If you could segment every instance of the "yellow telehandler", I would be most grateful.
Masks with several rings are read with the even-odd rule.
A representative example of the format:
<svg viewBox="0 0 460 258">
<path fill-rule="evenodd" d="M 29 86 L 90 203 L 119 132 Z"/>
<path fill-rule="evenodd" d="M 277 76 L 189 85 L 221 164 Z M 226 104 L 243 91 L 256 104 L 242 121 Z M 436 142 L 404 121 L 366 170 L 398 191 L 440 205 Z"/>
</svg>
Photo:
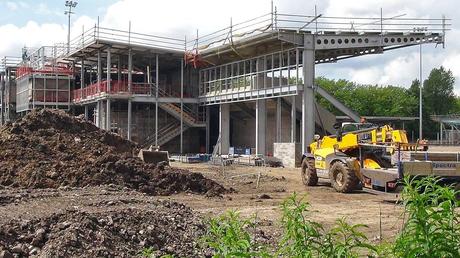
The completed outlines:
<svg viewBox="0 0 460 258">
<path fill-rule="evenodd" d="M 337 124 L 333 127 L 338 131 L 336 135 L 323 136 L 315 135 L 315 140 L 310 145 L 302 158 L 301 176 L 303 183 L 307 186 L 316 186 L 319 178 L 329 179 L 333 188 L 338 192 L 347 193 L 364 188 L 363 187 L 386 191 L 394 191 L 400 189 L 400 182 L 404 175 L 417 176 L 435 175 L 441 177 L 443 182 L 457 184 L 460 180 L 460 162 L 458 153 L 437 153 L 427 152 L 427 141 L 419 141 L 415 144 L 408 143 L 406 132 L 402 130 L 396 130 L 387 125 L 379 126 L 369 123 L 348 123 L 344 124 Z"/>
</svg>

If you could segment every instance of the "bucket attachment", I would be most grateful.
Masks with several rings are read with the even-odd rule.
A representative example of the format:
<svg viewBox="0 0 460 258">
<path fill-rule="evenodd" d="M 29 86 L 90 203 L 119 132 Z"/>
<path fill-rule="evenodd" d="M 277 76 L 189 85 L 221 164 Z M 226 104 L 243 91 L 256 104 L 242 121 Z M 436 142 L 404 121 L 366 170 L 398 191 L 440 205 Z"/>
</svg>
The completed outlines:
<svg viewBox="0 0 460 258">
<path fill-rule="evenodd" d="M 158 148 L 154 148 L 151 146 L 148 150 L 142 149 L 139 152 L 138 157 L 146 163 L 157 164 L 161 162 L 164 164 L 169 165 L 169 155 L 168 151 L 159 151 Z"/>
</svg>

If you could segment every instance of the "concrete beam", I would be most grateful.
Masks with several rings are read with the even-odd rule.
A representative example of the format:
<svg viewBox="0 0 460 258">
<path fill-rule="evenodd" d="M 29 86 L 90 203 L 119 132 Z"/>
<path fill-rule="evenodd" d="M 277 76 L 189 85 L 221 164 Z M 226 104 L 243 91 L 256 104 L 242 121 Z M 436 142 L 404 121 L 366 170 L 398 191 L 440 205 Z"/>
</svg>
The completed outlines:
<svg viewBox="0 0 460 258">
<path fill-rule="evenodd" d="M 260 100 L 256 100 L 256 150 L 256 154 L 266 155 L 266 102 L 265 98 Z"/>
<path fill-rule="evenodd" d="M 229 153 L 230 141 L 230 104 L 223 104 L 219 105 L 219 135 L 221 140 L 220 141 L 220 146 L 219 150 L 221 155 L 225 155 Z"/>
<path fill-rule="evenodd" d="M 315 131 L 315 110 L 314 105 L 315 101 L 314 96 L 314 92 L 315 64 L 315 35 L 304 34 L 304 48 L 302 54 L 303 68 L 304 88 L 302 94 L 302 128 L 301 133 L 302 149 L 302 153 L 305 153 L 307 150 L 307 146 L 312 142 Z"/>
</svg>

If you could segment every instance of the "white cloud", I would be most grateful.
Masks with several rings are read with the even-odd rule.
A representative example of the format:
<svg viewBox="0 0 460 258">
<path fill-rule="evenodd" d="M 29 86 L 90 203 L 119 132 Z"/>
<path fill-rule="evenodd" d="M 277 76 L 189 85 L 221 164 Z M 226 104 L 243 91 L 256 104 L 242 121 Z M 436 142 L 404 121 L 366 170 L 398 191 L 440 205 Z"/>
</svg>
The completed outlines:
<svg viewBox="0 0 460 258">
<path fill-rule="evenodd" d="M 101 26 L 127 30 L 129 21 L 132 23 L 132 31 L 136 32 L 174 36 L 182 38 L 186 35 L 190 38 L 195 35 L 197 28 L 200 35 L 214 31 L 229 25 L 231 16 L 234 24 L 265 13 L 270 12 L 270 0 L 237 0 L 229 1 L 201 0 L 197 1 L 175 0 L 162 1 L 158 0 L 120 0 L 106 8 L 100 18 Z M 317 3 L 318 12 L 330 16 L 355 16 L 378 17 L 382 6 L 384 18 L 406 13 L 406 17 L 421 17 L 440 18 L 443 13 L 453 19 L 453 30 L 447 34 L 447 48 L 443 50 L 429 45 L 424 46 L 423 63 L 425 77 L 432 68 L 442 65 L 452 70 L 457 79 L 457 85 L 460 91 L 460 41 L 456 40 L 460 37 L 457 21 L 459 17 L 457 11 L 460 7 L 460 2 L 453 0 L 442 1 L 430 0 L 389 0 L 385 1 L 373 0 L 330 0 L 317 2 L 300 0 L 277 0 L 278 12 L 282 13 L 313 14 L 314 7 Z M 318 75 L 334 78 L 342 78 L 362 83 L 377 84 L 388 84 L 408 86 L 413 79 L 418 77 L 418 47 L 412 47 L 388 52 L 382 55 L 373 55 L 354 58 L 336 63 L 318 66 Z M 20 48 L 25 45 L 32 46 L 49 45 L 55 42 L 65 42 L 67 29 L 65 24 L 39 24 L 32 21 L 21 27 L 10 25 L 0 25 L 0 35 L 9 35 L 0 41 L 0 55 L 20 55 Z M 92 18 L 78 14 L 73 17 L 72 38 L 83 31 L 81 27 L 90 28 L 97 22 L 95 17 Z M 46 12 L 63 15 L 60 10 L 50 10 L 46 5 L 35 4 L 35 12 Z M 10 10 L 27 4 L 21 1 L 8 1 Z"/>
<path fill-rule="evenodd" d="M 8 10 L 12 11 L 16 11 L 19 7 L 19 5 L 17 3 L 8 1 L 7 3 L 6 1 L 6 6 L 8 9 Z"/>
</svg>

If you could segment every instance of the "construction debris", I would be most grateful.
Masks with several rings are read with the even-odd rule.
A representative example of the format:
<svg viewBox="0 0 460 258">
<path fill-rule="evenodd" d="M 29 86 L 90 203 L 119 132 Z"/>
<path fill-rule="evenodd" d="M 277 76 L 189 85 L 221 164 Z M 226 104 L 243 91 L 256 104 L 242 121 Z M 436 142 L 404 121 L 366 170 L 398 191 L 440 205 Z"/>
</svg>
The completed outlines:
<svg viewBox="0 0 460 258">
<path fill-rule="evenodd" d="M 12 187 L 31 188 L 56 188 L 64 186 L 79 187 L 113 184 L 137 190 L 154 195 L 167 195 L 185 191 L 212 196 L 219 195 L 226 192 L 225 188 L 212 180 L 205 178 L 202 174 L 145 163 L 132 155 L 138 152 L 136 144 L 126 140 L 115 134 L 99 129 L 94 125 L 80 118 L 71 117 L 62 111 L 44 109 L 33 111 L 15 123 L 4 126 L 0 131 L 0 185 Z"/>
<path fill-rule="evenodd" d="M 190 208 L 178 203 L 166 201 L 156 201 L 149 210 L 129 209 L 113 210 L 92 213 L 73 210 L 67 210 L 62 213 L 52 215 L 44 218 L 32 220 L 12 220 L 8 223 L 0 225 L 0 256 L 3 252 L 3 257 L 27 257 L 31 256 L 38 257 L 136 257 L 144 250 L 150 249 L 156 258 L 167 253 L 177 257 L 201 257 L 205 256 L 199 245 L 199 240 L 206 230 L 201 218 L 194 213 Z"/>
</svg>

